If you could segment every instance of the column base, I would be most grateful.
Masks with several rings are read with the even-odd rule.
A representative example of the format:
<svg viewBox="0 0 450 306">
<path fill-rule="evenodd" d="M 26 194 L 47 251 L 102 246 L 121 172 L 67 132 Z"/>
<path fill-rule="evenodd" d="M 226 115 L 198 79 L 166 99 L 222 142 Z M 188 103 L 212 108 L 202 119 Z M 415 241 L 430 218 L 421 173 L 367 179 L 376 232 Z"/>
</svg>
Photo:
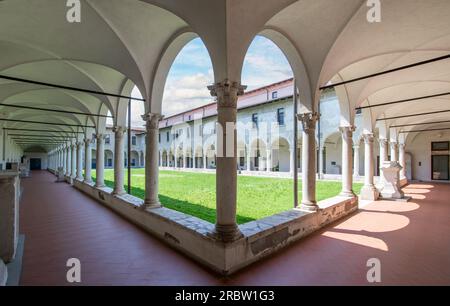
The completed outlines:
<svg viewBox="0 0 450 306">
<path fill-rule="evenodd" d="M 91 180 L 86 180 L 86 178 L 83 182 L 87 184 L 92 185 L 93 183 L 93 181 Z"/>
<path fill-rule="evenodd" d="M 301 203 L 299 209 L 304 211 L 311 212 L 315 212 L 319 210 L 319 208 L 316 202 L 306 201 Z"/>
<path fill-rule="evenodd" d="M 105 187 L 105 184 L 99 184 L 97 183 L 93 186 L 97 188 L 101 188 Z"/>
<path fill-rule="evenodd" d="M 361 189 L 360 198 L 362 200 L 367 200 L 376 201 L 379 197 L 379 192 L 375 187 L 374 185 L 366 185 Z"/>
<path fill-rule="evenodd" d="M 158 201 L 160 200 L 156 201 L 145 200 L 143 206 L 142 204 L 141 209 L 145 210 L 150 209 L 162 208 L 162 204 Z"/>
<path fill-rule="evenodd" d="M 113 190 L 112 195 L 117 196 L 125 195 L 127 192 L 124 190 Z"/>
<path fill-rule="evenodd" d="M 207 234 L 211 237 L 212 237 L 217 240 L 227 243 L 233 242 L 243 237 L 243 235 L 236 224 L 232 225 L 221 225 L 217 224 L 216 223 L 214 232 Z"/>
<path fill-rule="evenodd" d="M 357 196 L 356 195 L 352 190 L 350 191 L 342 191 L 339 195 L 339 196 L 352 198 Z"/>
</svg>

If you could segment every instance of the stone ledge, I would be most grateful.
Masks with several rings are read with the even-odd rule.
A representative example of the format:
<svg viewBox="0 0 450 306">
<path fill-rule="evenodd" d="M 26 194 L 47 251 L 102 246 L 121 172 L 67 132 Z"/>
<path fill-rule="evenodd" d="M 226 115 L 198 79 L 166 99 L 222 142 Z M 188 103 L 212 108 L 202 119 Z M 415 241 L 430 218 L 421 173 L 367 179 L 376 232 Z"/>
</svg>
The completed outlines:
<svg viewBox="0 0 450 306">
<path fill-rule="evenodd" d="M 74 187 L 80 190 L 116 212 L 138 226 L 209 268 L 223 275 L 229 275 L 250 264 L 277 251 L 282 248 L 306 236 L 324 226 L 357 210 L 358 206 L 357 198 L 336 197 L 319 202 L 319 212 L 307 212 L 296 209 L 292 209 L 260 220 L 250 222 L 239 226 L 244 237 L 232 243 L 225 243 L 216 240 L 209 235 L 214 229 L 214 225 L 198 218 L 173 210 L 164 207 L 145 210 L 141 208 L 143 201 L 130 195 L 113 196 L 111 187 L 98 188 L 80 181 L 74 181 Z"/>
</svg>

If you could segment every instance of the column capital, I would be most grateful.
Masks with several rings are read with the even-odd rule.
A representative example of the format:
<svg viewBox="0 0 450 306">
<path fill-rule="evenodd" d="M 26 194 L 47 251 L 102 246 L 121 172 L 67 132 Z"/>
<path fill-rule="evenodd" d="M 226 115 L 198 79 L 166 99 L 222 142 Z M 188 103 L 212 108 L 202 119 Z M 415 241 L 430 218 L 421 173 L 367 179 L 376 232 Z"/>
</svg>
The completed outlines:
<svg viewBox="0 0 450 306">
<path fill-rule="evenodd" d="M 112 129 L 112 130 L 116 135 L 119 134 L 123 134 L 128 130 L 125 127 L 121 126 L 114 126 Z"/>
<path fill-rule="evenodd" d="M 401 149 L 405 149 L 406 145 L 407 144 L 402 143 L 398 143 L 398 147 Z"/>
<path fill-rule="evenodd" d="M 353 135 L 353 133 L 356 129 L 356 127 L 354 126 L 340 126 L 339 129 L 344 138 L 349 139 L 351 139 Z"/>
<path fill-rule="evenodd" d="M 147 129 L 152 129 L 152 130 L 160 128 L 159 127 L 159 123 L 164 117 L 163 115 L 156 113 L 146 113 L 146 114 L 142 116 L 142 118 L 147 124 Z"/>
<path fill-rule="evenodd" d="M 218 107 L 226 107 L 237 108 L 237 97 L 244 94 L 244 90 L 248 87 L 240 84 L 240 82 L 233 82 L 226 79 L 223 81 L 207 87 L 210 92 L 211 96 L 217 97 Z"/>
<path fill-rule="evenodd" d="M 105 140 L 106 136 L 105 134 L 96 134 L 95 137 L 96 140 Z"/>
<path fill-rule="evenodd" d="M 374 141 L 374 134 L 372 133 L 366 133 L 368 134 L 363 134 L 363 138 L 365 143 L 368 144 L 372 144 Z"/>
<path fill-rule="evenodd" d="M 319 120 L 320 116 L 320 114 L 316 112 L 311 112 L 307 113 L 297 114 L 297 118 L 300 122 L 301 121 L 303 131 L 308 132 L 312 130 L 315 130 L 317 120 Z"/>
<path fill-rule="evenodd" d="M 388 140 L 384 138 L 380 138 L 379 141 L 379 142 L 382 147 L 386 147 L 388 144 Z"/>
<path fill-rule="evenodd" d="M 93 139 L 87 139 L 87 138 L 83 140 L 84 144 L 87 146 L 89 146 L 93 141 Z"/>
<path fill-rule="evenodd" d="M 390 145 L 392 149 L 397 149 L 398 147 L 398 143 L 393 141 L 392 142 L 391 140 Z"/>
</svg>

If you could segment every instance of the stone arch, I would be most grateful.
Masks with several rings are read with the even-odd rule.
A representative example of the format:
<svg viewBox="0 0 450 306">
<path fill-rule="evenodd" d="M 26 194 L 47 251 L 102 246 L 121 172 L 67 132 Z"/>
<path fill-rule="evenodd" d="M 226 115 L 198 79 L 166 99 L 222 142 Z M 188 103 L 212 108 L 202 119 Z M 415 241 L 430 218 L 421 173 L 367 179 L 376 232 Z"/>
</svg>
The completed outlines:
<svg viewBox="0 0 450 306">
<path fill-rule="evenodd" d="M 278 138 L 272 141 L 271 148 L 271 170 L 277 172 L 290 172 L 290 164 L 291 154 L 290 150 L 291 146 L 289 142 L 286 138 L 282 137 L 278 137 Z"/>
</svg>

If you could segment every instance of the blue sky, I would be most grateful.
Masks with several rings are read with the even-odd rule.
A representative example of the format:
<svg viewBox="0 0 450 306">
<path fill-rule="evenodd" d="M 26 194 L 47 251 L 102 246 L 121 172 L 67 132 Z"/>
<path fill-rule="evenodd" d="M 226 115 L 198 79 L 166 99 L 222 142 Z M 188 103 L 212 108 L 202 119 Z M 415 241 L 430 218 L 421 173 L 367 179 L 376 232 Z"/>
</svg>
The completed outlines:
<svg viewBox="0 0 450 306">
<path fill-rule="evenodd" d="M 164 116 L 168 116 L 210 103 L 212 99 L 206 87 L 214 82 L 212 66 L 209 55 L 201 39 L 198 38 L 193 40 L 185 46 L 177 56 L 169 73 L 164 94 L 162 111 Z M 257 36 L 250 46 L 244 62 L 242 77 L 242 84 L 248 86 L 248 90 L 254 89 L 292 77 L 292 72 L 289 64 L 280 49 L 271 41 L 261 36 Z M 136 106 L 133 112 L 133 123 L 139 125 L 139 117 L 137 113 L 143 113 L 143 107 Z M 133 95 L 139 96 L 139 92 L 136 89 Z"/>
</svg>

